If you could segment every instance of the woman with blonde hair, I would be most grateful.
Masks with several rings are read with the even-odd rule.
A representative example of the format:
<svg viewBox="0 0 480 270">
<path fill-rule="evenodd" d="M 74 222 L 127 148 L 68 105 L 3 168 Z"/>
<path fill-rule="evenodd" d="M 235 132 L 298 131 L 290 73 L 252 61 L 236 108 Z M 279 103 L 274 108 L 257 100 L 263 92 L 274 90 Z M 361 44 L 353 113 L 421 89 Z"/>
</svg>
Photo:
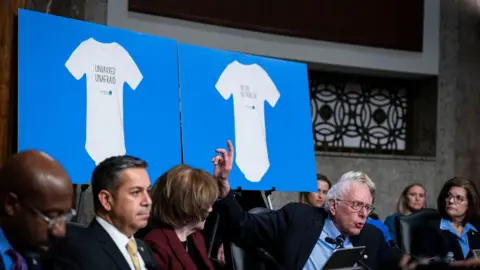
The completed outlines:
<svg viewBox="0 0 480 270">
<path fill-rule="evenodd" d="M 152 204 L 152 212 L 151 216 L 153 229 L 146 235 L 145 240 L 153 250 L 156 260 L 164 270 L 214 270 L 213 265 L 207 254 L 204 238 L 200 232 L 204 227 L 205 221 L 212 210 L 212 205 L 218 197 L 218 187 L 217 180 L 208 172 L 185 165 L 178 165 L 168 171 L 157 180 L 151 192 Z"/>
<path fill-rule="evenodd" d="M 388 227 L 391 238 L 397 241 L 396 234 L 395 218 L 398 216 L 403 216 L 418 212 L 422 210 L 426 207 L 426 191 L 423 185 L 418 183 L 414 183 L 405 187 L 400 196 L 397 203 L 397 209 L 396 213 L 389 216 L 385 219 L 384 223 Z"/>
<path fill-rule="evenodd" d="M 331 183 L 326 176 L 321 174 L 317 174 L 317 187 L 318 191 L 316 192 L 300 192 L 300 202 L 303 203 L 308 204 L 312 206 L 319 207 L 323 207 L 325 202 L 325 198 L 328 191 L 331 187 Z"/>
</svg>

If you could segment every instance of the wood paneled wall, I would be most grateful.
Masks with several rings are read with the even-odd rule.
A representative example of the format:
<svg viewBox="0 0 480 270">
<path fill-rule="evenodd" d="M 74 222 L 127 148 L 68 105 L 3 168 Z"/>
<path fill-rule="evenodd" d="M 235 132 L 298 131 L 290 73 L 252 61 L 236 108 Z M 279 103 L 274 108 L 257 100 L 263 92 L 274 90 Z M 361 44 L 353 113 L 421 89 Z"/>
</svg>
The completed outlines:
<svg viewBox="0 0 480 270">
<path fill-rule="evenodd" d="M 27 0 L 4 0 L 0 2 L 0 164 L 2 164 L 5 160 L 16 148 L 16 87 L 17 89 L 16 76 L 17 56 L 16 19 L 18 8 L 25 8 Z"/>
<path fill-rule="evenodd" d="M 424 0 L 370 0 L 366 1 L 324 0 L 303 0 L 299 1 L 285 0 L 209 0 L 205 1 L 193 0 L 129 0 L 129 10 L 144 13 L 230 27 L 304 38 L 368 46 L 422 52 L 423 36 Z"/>
</svg>

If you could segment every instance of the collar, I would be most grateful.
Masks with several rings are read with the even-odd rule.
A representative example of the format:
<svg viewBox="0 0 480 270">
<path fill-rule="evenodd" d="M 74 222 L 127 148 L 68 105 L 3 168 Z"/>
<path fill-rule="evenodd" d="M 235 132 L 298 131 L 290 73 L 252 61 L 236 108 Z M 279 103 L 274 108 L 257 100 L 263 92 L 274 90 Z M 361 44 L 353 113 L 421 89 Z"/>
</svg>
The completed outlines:
<svg viewBox="0 0 480 270">
<path fill-rule="evenodd" d="M 455 235 L 456 233 L 455 231 L 449 220 L 442 218 L 440 222 L 440 229 L 443 230 L 447 230 L 453 232 Z M 464 228 L 462 234 L 463 235 L 467 233 L 471 230 L 472 231 L 478 232 L 478 231 L 471 223 L 467 222 L 464 226 Z"/>
<path fill-rule="evenodd" d="M 0 254 L 2 254 L 6 252 L 7 251 L 12 248 L 12 247 L 5 235 L 2 229 L 0 227 Z"/>
<path fill-rule="evenodd" d="M 325 222 L 325 224 L 323 230 L 327 235 L 328 236 L 335 239 L 337 237 L 341 235 L 340 231 L 337 229 L 332 220 L 330 215 L 328 215 L 328 217 Z M 350 241 L 349 237 L 348 236 L 344 236 L 345 238 L 344 242 L 344 246 L 348 244 Z"/>
<path fill-rule="evenodd" d="M 125 250 L 128 243 L 132 238 L 135 242 L 135 240 L 133 236 L 129 238 L 121 232 L 115 227 L 104 219 L 98 216 L 96 216 L 96 221 L 102 226 L 112 239 L 120 250 Z"/>
</svg>

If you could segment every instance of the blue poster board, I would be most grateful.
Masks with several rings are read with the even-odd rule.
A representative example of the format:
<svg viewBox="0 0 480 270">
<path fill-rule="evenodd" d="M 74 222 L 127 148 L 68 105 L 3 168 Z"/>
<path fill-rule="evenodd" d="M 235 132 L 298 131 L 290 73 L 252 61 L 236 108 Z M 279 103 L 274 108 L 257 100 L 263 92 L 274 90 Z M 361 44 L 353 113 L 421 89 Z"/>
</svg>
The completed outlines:
<svg viewBox="0 0 480 270">
<path fill-rule="evenodd" d="M 64 164 L 74 183 L 88 183 L 95 165 L 110 156 L 128 154 L 144 159 L 149 163 L 149 173 L 152 181 L 174 165 L 181 163 L 180 121 L 178 82 L 178 61 L 177 42 L 172 40 L 25 10 L 19 10 L 19 53 L 18 134 L 18 150 L 35 149 L 45 151 Z"/>
<path fill-rule="evenodd" d="M 226 147 L 226 140 L 231 139 L 235 148 L 235 161 L 230 180 L 232 188 L 240 187 L 246 190 L 269 190 L 274 187 L 279 191 L 317 191 L 315 162 L 307 70 L 307 66 L 303 64 L 188 45 L 179 43 L 180 82 L 182 105 L 182 128 L 184 163 L 212 171 L 213 167 L 211 160 L 215 153 L 215 148 Z"/>
</svg>

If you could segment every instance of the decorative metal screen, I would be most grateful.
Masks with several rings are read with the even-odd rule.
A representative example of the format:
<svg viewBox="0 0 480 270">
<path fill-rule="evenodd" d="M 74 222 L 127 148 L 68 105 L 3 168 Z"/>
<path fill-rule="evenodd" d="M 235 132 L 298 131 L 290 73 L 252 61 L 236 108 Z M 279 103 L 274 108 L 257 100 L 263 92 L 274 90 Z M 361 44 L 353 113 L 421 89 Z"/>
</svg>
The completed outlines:
<svg viewBox="0 0 480 270">
<path fill-rule="evenodd" d="M 372 150 L 376 152 L 402 152 L 406 150 L 407 107 L 408 103 L 406 88 L 398 85 L 381 83 L 376 84 L 367 80 L 350 80 L 346 77 L 334 79 L 323 79 L 320 74 L 315 73 L 310 75 L 311 105 L 315 146 L 319 150 Z"/>
</svg>

